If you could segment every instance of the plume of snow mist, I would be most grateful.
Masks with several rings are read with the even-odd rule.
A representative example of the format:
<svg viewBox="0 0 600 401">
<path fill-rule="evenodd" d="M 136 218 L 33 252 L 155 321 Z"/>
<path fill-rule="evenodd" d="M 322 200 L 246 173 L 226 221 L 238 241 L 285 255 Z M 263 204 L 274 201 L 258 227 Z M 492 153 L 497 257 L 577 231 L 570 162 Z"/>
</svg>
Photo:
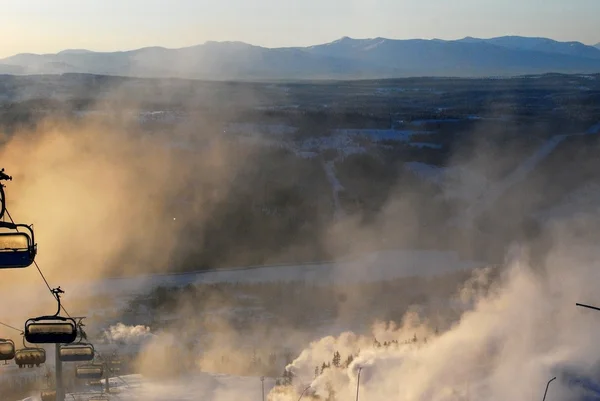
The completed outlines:
<svg viewBox="0 0 600 401">
<path fill-rule="evenodd" d="M 353 399 L 356 394 L 358 375 L 360 369 L 360 398 L 374 401 L 396 399 L 412 401 L 470 399 L 503 400 L 541 398 L 547 381 L 554 376 L 560 377 L 552 387 L 548 399 L 578 399 L 582 393 L 573 383 L 572 377 L 590 377 L 597 375 L 600 352 L 594 334 L 600 327 L 600 318 L 578 310 L 574 305 L 580 298 L 594 304 L 595 282 L 600 276 L 598 251 L 566 244 L 553 252 L 546 270 L 542 275 L 517 261 L 507 269 L 498 284 L 485 293 L 470 290 L 459 293 L 467 309 L 455 325 L 440 335 L 431 335 L 424 320 L 420 335 L 415 328 L 415 322 L 398 327 L 374 326 L 373 337 L 358 336 L 347 332 L 337 337 L 327 337 L 310 345 L 287 369 L 293 375 L 292 386 L 275 388 L 270 394 L 271 401 L 295 400 L 309 384 L 308 398 L 315 395 L 323 399 Z M 339 352 L 341 363 L 333 363 L 334 352 Z M 483 279 L 476 277 L 468 285 L 472 287 Z"/>
<path fill-rule="evenodd" d="M 122 323 L 118 323 L 115 325 L 110 327 L 104 331 L 104 338 L 110 343 L 116 343 L 128 345 L 139 345 L 153 338 L 155 335 L 150 332 L 150 328 L 142 325 L 132 326 L 128 326 Z"/>
</svg>

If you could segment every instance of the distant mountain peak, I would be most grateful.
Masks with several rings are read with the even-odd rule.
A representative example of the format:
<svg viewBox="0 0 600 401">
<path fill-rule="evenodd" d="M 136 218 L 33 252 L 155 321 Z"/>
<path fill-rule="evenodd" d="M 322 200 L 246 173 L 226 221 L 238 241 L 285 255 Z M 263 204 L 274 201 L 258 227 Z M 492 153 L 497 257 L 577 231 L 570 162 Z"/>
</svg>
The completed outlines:
<svg viewBox="0 0 600 401">
<path fill-rule="evenodd" d="M 92 53 L 92 51 L 85 49 L 66 49 L 57 53 L 58 55 L 71 54 L 81 54 Z"/>
<path fill-rule="evenodd" d="M 599 49 L 600 49 L 600 42 L 599 42 L 593 46 L 595 47 Z"/>
<path fill-rule="evenodd" d="M 594 46 L 587 46 L 578 42 L 561 42 L 545 38 L 511 36 L 483 39 L 467 36 L 459 40 L 392 39 L 380 37 L 360 39 L 344 36 L 332 42 L 306 47 L 280 48 L 267 48 L 238 41 L 207 41 L 203 44 L 176 49 L 160 47 L 148 47 L 137 50 L 99 53 L 81 49 L 69 49 L 56 54 L 37 55 L 23 54 L 0 60 L 5 71 L 27 74 L 76 72 L 99 74 L 152 77 L 174 77 L 198 79 L 320 79 L 393 78 L 411 76 L 485 76 L 537 74 L 553 72 L 558 73 L 600 73 L 600 43 Z"/>
</svg>

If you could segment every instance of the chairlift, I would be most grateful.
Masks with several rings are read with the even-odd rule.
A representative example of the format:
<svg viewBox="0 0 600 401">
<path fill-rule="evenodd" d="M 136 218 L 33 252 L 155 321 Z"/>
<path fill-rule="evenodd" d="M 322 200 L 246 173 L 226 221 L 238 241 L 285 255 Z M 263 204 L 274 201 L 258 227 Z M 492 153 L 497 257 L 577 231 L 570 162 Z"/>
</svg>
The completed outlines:
<svg viewBox="0 0 600 401">
<path fill-rule="evenodd" d="M 91 343 L 83 342 L 87 337 L 83 329 L 84 324 L 80 321 L 84 318 L 79 318 L 77 325 L 79 338 L 78 342 L 73 344 L 60 346 L 59 351 L 59 359 L 63 362 L 86 362 L 93 361 L 95 354 L 95 349 Z"/>
<path fill-rule="evenodd" d="M 59 357 L 62 362 L 88 362 L 93 360 L 95 355 L 95 351 L 93 345 L 89 344 L 74 344 L 70 345 L 65 345 L 60 347 L 59 353 Z"/>
<path fill-rule="evenodd" d="M 79 379 L 87 379 L 96 380 L 101 379 L 104 375 L 104 365 L 95 363 L 90 364 L 80 365 L 76 367 L 76 377 Z"/>
<path fill-rule="evenodd" d="M 57 392 L 54 390 L 45 390 L 47 391 L 42 391 L 40 397 L 41 397 L 41 401 L 55 401 L 57 396 Z"/>
<path fill-rule="evenodd" d="M 29 266 L 34 262 L 37 251 L 37 244 L 35 244 L 34 233 L 32 227 L 28 225 L 11 223 L 0 221 L 0 228 L 8 229 L 13 231 L 0 233 L 0 269 L 25 268 Z"/>
<path fill-rule="evenodd" d="M 52 290 L 58 304 L 58 309 L 55 315 L 51 316 L 45 316 L 28 319 L 25 324 L 25 330 L 24 334 L 27 341 L 33 344 L 72 344 L 76 339 L 78 334 L 77 327 L 75 320 L 71 318 L 67 318 L 59 316 L 61 308 L 60 294 L 65 292 L 58 288 Z"/>
<path fill-rule="evenodd" d="M 13 341 L 8 339 L 0 339 L 0 361 L 9 361 L 15 358 L 15 345 Z"/>
<path fill-rule="evenodd" d="M 21 368 L 26 367 L 33 368 L 34 366 L 38 367 L 46 362 L 46 353 L 45 349 L 41 348 L 32 347 L 28 347 L 24 345 L 23 349 L 16 350 L 14 359 L 16 364 Z"/>
</svg>

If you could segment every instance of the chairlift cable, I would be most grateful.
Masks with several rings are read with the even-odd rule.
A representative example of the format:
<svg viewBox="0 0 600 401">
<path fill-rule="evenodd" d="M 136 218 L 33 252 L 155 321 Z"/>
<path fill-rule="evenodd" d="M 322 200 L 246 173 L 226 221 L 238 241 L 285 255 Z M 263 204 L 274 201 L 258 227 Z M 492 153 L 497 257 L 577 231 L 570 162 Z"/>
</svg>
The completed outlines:
<svg viewBox="0 0 600 401">
<path fill-rule="evenodd" d="M 36 261 L 34 259 L 34 264 L 45 283 L 50 292 L 52 293 L 52 289 L 47 280 Z M 5 211 L 6 214 L 9 218 L 11 222 L 11 223 L 16 224 L 7 208 Z M 17 227 L 17 232 L 19 232 L 18 229 Z"/>
<path fill-rule="evenodd" d="M 54 293 L 52 288 L 49 283 L 38 264 L 36 260 L 33 261 L 33 262 L 36 268 L 43 280 L 46 286 L 54 298 L 56 299 L 56 295 Z M 15 224 L 15 223 L 10 213 L 6 207 L 5 212 L 5 213 L 9 218 L 11 222 L 11 223 Z M 61 303 L 61 308 L 70 319 L 71 317 L 70 315 Z M 18 229 L 17 227 L 17 232 L 19 232 Z"/>
<path fill-rule="evenodd" d="M 18 329 L 13 326 L 0 322 L 0 325 L 16 331 L 22 334 L 23 332 L 22 330 Z"/>
</svg>

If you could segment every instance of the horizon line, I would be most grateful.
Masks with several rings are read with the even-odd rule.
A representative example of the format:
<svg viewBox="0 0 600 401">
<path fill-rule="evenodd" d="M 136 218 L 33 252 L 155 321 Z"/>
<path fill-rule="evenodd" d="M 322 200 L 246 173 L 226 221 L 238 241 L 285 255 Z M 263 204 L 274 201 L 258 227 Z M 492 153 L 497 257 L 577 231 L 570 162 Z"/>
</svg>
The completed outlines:
<svg viewBox="0 0 600 401">
<path fill-rule="evenodd" d="M 347 36 L 343 36 L 330 41 L 316 44 L 301 46 L 274 46 L 272 47 L 254 44 L 238 40 L 207 40 L 201 43 L 178 47 L 170 47 L 155 45 L 146 46 L 124 50 L 113 50 L 99 51 L 86 48 L 65 48 L 54 53 L 43 53 L 21 52 L 8 56 L 0 58 L 0 60 L 22 55 L 35 55 L 39 56 L 56 55 L 65 52 L 113 53 L 124 53 L 146 49 L 156 48 L 168 50 L 178 50 L 201 46 L 211 43 L 234 43 L 267 49 L 274 49 L 309 48 L 315 46 L 330 44 L 346 39 L 355 40 L 369 40 L 384 39 L 396 41 L 409 41 L 414 40 L 451 42 L 469 39 L 489 40 L 498 38 L 513 37 L 532 39 L 548 39 L 560 43 L 579 43 L 586 46 L 593 47 L 600 45 L 600 42 L 593 44 L 589 44 L 576 40 L 567 40 L 563 41 L 543 36 L 526 36 L 510 34 L 488 37 L 476 37 L 468 35 L 455 39 L 427 38 L 395 38 L 379 36 L 362 38 Z"/>
</svg>

